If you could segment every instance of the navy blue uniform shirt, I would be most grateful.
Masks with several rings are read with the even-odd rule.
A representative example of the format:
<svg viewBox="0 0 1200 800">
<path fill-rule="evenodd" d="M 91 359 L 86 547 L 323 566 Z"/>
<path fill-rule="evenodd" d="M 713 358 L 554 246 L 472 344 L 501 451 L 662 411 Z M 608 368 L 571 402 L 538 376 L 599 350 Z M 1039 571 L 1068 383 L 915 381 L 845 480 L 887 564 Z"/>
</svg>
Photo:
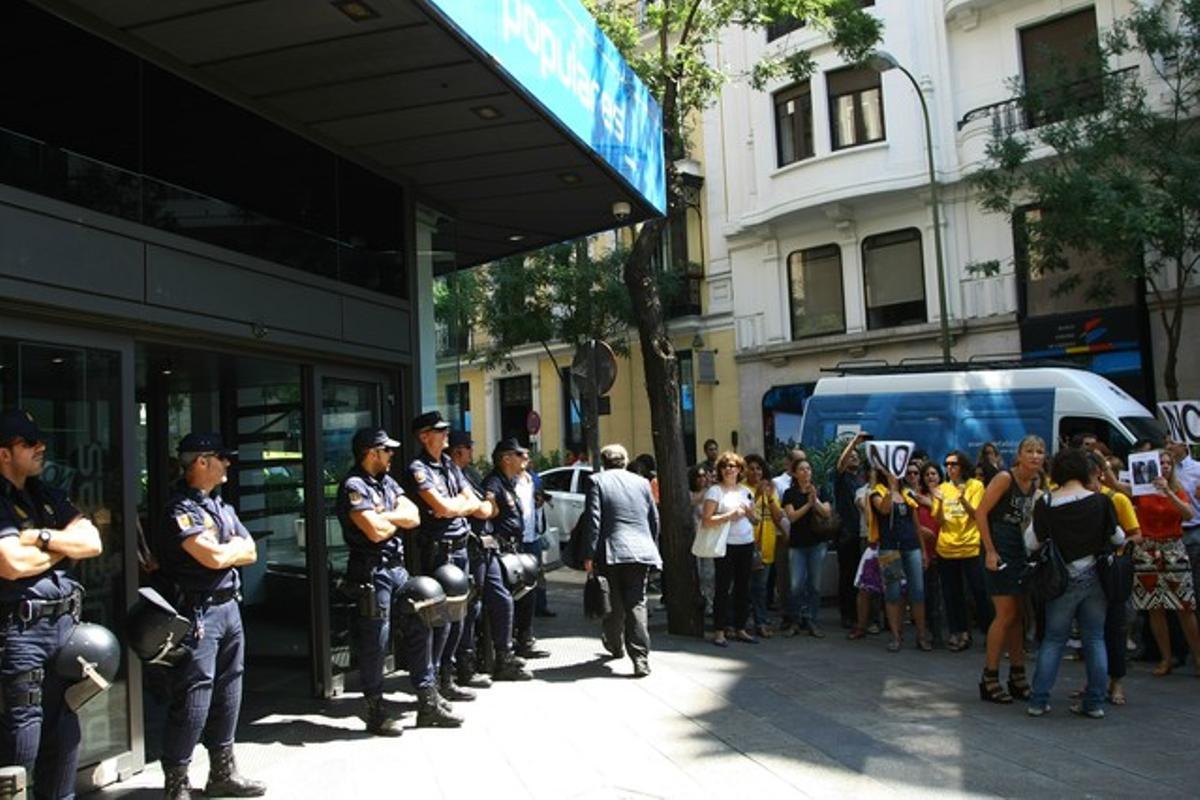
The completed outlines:
<svg viewBox="0 0 1200 800">
<path fill-rule="evenodd" d="M 448 453 L 444 452 L 439 460 L 435 460 L 427 451 L 423 450 L 408 466 L 409 476 L 416 491 L 413 499 L 420 512 L 421 532 L 425 537 L 435 539 L 451 539 L 466 535 L 471 530 L 466 517 L 445 518 L 436 516 L 432 509 L 420 496 L 420 491 L 432 491 L 441 497 L 451 499 L 459 495 L 468 484 L 460 469 L 452 461 Z"/>
<path fill-rule="evenodd" d="M 351 519 L 350 514 L 355 511 L 373 511 L 383 514 L 395 511 L 404 492 L 396 480 L 386 473 L 377 478 L 356 465 L 347 474 L 339 486 L 336 504 L 336 511 L 342 530 L 343 538 L 353 553 L 387 557 L 388 561 L 399 561 L 403 554 L 402 532 L 398 530 L 394 535 L 381 542 L 372 541 Z"/>
<path fill-rule="evenodd" d="M 175 487 L 174 492 L 166 505 L 165 516 L 160 526 L 156 550 L 164 575 L 180 589 L 186 592 L 210 592 L 240 588 L 240 578 L 236 568 L 212 569 L 204 566 L 183 549 L 183 542 L 206 531 L 213 533 L 218 542 L 224 544 L 236 537 L 250 538 L 250 534 L 238 518 L 235 510 L 222 499 L 217 491 L 207 495 L 181 481 Z"/>
<path fill-rule="evenodd" d="M 18 489 L 4 477 L 0 475 L 0 538 L 19 536 L 22 530 L 46 528 L 59 531 L 81 514 L 70 501 L 65 493 L 51 487 L 35 477 L 27 478 L 23 491 Z M 11 603 L 26 599 L 58 599 L 70 595 L 80 585 L 67 574 L 68 560 L 64 559 L 49 569 L 37 575 L 14 581 L 0 580 L 0 602 Z"/>
<path fill-rule="evenodd" d="M 498 513 L 491 521 L 494 535 L 505 542 L 518 543 L 523 540 L 525 525 L 523 508 L 515 489 L 515 481 L 504 477 L 499 471 L 493 470 L 484 481 L 484 491 L 493 493 L 496 499 Z"/>
</svg>

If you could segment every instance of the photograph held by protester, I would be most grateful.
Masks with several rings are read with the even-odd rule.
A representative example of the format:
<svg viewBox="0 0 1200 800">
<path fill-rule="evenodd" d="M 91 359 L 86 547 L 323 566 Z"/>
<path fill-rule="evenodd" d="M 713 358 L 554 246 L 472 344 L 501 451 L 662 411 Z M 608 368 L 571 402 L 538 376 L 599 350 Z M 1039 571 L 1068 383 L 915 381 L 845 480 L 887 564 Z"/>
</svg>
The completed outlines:
<svg viewBox="0 0 1200 800">
<path fill-rule="evenodd" d="M 41 481 L 46 462 L 46 438 L 29 412 L 14 408 L 0 414 L 0 614 L 0 679 L 3 685 L 4 710 L 0 714 L 0 765 L 23 766 L 37 797 L 73 798 L 81 737 L 79 718 L 64 700 L 68 684 L 50 666 L 77 626 L 82 602 L 82 588 L 69 571 L 72 561 L 96 557 L 103 550 L 99 531 L 62 492 Z M 22 608 L 29 620 L 20 619 Z"/>
</svg>

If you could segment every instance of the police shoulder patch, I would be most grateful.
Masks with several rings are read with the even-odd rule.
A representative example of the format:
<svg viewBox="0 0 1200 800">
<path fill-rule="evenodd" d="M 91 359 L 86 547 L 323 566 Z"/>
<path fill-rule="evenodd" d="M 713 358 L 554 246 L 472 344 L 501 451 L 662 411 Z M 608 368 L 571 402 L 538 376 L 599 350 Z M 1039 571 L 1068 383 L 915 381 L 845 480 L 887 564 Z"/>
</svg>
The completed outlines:
<svg viewBox="0 0 1200 800">
<path fill-rule="evenodd" d="M 427 481 L 428 477 L 424 470 L 418 469 L 413 471 L 413 475 L 414 479 L 419 483 L 423 483 Z"/>
<path fill-rule="evenodd" d="M 189 513 L 184 512 L 179 514 L 174 518 L 181 530 L 185 530 L 193 527 L 193 519 Z"/>
<path fill-rule="evenodd" d="M 348 496 L 351 503 L 353 504 L 357 504 L 361 503 L 363 499 L 363 495 L 356 491 L 350 491 Z"/>
</svg>

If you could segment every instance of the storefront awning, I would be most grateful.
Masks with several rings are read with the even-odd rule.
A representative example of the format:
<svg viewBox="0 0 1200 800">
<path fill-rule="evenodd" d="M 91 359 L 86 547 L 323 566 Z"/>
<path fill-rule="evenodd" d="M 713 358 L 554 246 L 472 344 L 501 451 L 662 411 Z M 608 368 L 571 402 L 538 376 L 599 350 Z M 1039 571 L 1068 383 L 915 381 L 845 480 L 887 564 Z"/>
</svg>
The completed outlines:
<svg viewBox="0 0 1200 800">
<path fill-rule="evenodd" d="M 455 264 L 464 267 L 614 226 L 614 203 L 628 203 L 631 223 L 665 213 L 665 193 L 661 113 L 647 91 L 576 0 L 252 0 L 232 3 L 224 0 L 45 0 L 40 4 L 378 172 L 410 185 L 417 201 L 453 217 Z"/>
</svg>

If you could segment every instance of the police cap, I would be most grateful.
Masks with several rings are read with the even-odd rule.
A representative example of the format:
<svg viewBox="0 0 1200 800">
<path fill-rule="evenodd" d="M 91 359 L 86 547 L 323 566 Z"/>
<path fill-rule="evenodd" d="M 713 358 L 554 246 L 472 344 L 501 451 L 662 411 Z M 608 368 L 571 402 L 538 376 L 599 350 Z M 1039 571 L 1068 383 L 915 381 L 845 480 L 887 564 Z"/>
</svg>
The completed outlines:
<svg viewBox="0 0 1200 800">
<path fill-rule="evenodd" d="M 451 425 L 445 421 L 440 411 L 434 410 L 418 415 L 412 420 L 411 429 L 413 433 L 419 433 L 429 429 L 436 430 L 447 430 Z"/>
<path fill-rule="evenodd" d="M 19 439 L 30 445 L 36 444 L 44 440 L 41 432 L 32 415 L 26 410 L 14 408 L 3 412 L 0 416 L 0 445 L 4 445 Z"/>
<path fill-rule="evenodd" d="M 390 437 L 384 428 L 365 428 L 357 430 L 352 439 L 352 447 L 355 458 L 358 459 L 369 450 L 380 447 L 395 448 L 400 447 L 400 442 Z"/>
<path fill-rule="evenodd" d="M 510 437 L 499 441 L 493 449 L 492 457 L 494 461 L 506 453 L 514 452 L 522 456 L 528 455 L 529 451 L 515 438 Z"/>
<path fill-rule="evenodd" d="M 190 433 L 183 437 L 179 443 L 177 449 L 179 453 L 216 453 L 219 457 L 231 458 L 237 455 L 237 450 L 226 448 L 219 433 L 207 432 L 205 433 Z"/>
<path fill-rule="evenodd" d="M 453 449 L 457 447 L 472 447 L 474 443 L 468 431 L 451 431 L 449 438 L 449 448 Z"/>
</svg>

